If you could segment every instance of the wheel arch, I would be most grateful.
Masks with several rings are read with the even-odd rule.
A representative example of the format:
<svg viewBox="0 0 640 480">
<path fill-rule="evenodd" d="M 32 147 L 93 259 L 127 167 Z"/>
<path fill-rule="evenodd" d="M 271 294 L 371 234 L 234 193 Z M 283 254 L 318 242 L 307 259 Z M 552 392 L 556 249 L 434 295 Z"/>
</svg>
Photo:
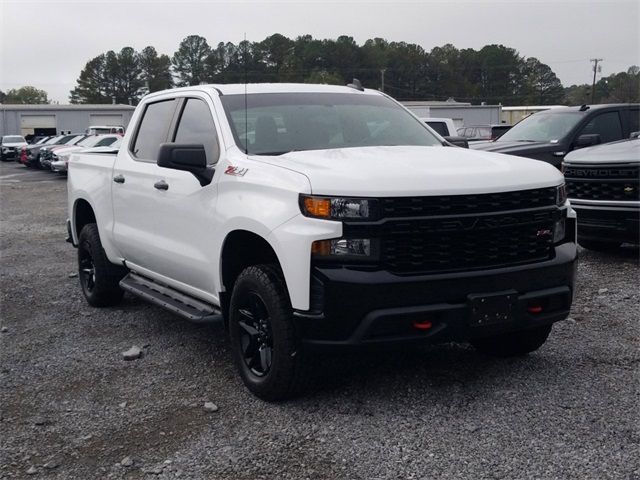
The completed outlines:
<svg viewBox="0 0 640 480">
<path fill-rule="evenodd" d="M 85 198 L 79 198 L 74 202 L 73 213 L 73 234 L 74 232 L 76 243 L 81 231 L 84 226 L 90 223 L 97 223 L 95 212 L 90 203 Z"/>
<path fill-rule="evenodd" d="M 274 264 L 281 268 L 282 266 L 275 249 L 270 242 L 260 235 L 251 231 L 242 229 L 237 229 L 227 233 L 222 245 L 220 259 L 220 284 L 222 288 L 220 295 L 220 303 L 226 322 L 228 315 L 229 303 L 234 284 L 240 273 L 249 266 L 261 264 Z M 283 276 L 285 290 L 289 291 Z"/>
</svg>

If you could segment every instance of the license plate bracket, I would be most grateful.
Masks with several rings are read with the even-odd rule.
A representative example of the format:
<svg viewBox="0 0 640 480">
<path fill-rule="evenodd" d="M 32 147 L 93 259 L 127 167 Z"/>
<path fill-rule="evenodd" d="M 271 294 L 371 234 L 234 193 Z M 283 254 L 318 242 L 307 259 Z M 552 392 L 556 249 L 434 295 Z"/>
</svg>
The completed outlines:
<svg viewBox="0 0 640 480">
<path fill-rule="evenodd" d="M 477 294 L 469 295 L 468 299 L 471 313 L 470 326 L 483 326 L 507 323 L 513 320 L 513 315 L 517 299 L 517 292 L 509 291 L 511 292 L 503 292 L 496 294 Z"/>
</svg>

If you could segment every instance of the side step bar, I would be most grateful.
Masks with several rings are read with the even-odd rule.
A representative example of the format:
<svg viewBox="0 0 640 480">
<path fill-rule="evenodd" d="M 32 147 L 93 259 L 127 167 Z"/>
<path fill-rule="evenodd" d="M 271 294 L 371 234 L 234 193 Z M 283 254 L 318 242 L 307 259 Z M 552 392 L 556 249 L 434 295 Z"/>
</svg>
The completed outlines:
<svg viewBox="0 0 640 480">
<path fill-rule="evenodd" d="M 122 289 L 181 316 L 192 322 L 199 323 L 222 323 L 223 317 L 219 308 L 201 301 L 177 291 L 170 287 L 156 283 L 137 274 L 130 272 L 126 277 L 121 280 L 119 284 Z"/>
</svg>

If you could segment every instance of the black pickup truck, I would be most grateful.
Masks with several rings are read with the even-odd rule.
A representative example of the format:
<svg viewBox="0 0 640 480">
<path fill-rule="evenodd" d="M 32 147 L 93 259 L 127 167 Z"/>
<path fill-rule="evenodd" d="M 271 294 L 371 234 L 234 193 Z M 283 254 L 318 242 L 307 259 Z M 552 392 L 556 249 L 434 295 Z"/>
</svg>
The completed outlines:
<svg viewBox="0 0 640 480">
<path fill-rule="evenodd" d="M 469 148 L 508 154 L 545 161 L 560 169 L 564 156 L 575 149 L 626 139 L 633 132 L 640 130 L 640 104 L 607 104 L 605 105 L 583 105 L 579 107 L 557 107 L 531 115 L 518 123 L 495 141 L 477 145 L 471 144 Z"/>
</svg>

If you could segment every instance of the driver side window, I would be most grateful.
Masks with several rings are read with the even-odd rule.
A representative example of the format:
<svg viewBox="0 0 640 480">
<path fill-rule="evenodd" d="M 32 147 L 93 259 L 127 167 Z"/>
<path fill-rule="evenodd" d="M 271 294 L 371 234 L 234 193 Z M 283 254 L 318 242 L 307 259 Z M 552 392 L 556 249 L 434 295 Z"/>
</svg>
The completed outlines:
<svg viewBox="0 0 640 480">
<path fill-rule="evenodd" d="M 596 116 L 583 127 L 578 136 L 590 134 L 596 134 L 600 135 L 601 143 L 606 143 L 622 139 L 623 137 L 621 122 L 618 112 L 608 112 Z"/>
</svg>

